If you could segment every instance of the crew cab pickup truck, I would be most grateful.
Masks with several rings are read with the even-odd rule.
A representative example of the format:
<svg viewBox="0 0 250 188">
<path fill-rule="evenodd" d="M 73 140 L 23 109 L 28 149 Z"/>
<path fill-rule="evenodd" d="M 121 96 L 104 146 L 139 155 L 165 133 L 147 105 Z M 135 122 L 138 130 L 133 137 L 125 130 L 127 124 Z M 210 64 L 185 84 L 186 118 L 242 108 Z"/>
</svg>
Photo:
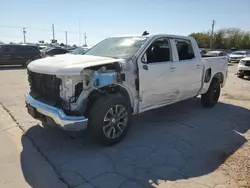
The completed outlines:
<svg viewBox="0 0 250 188">
<path fill-rule="evenodd" d="M 141 113 L 145 111 L 157 108 L 201 95 L 201 102 L 204 107 L 213 107 L 217 102 L 219 98 L 221 89 L 225 84 L 227 76 L 227 57 L 216 57 L 202 58 L 197 43 L 193 38 L 189 37 L 161 34 L 156 35 L 117 37 L 108 38 L 102 41 L 90 49 L 83 55 L 64 54 L 33 61 L 28 66 L 28 78 L 30 86 L 30 92 L 25 95 L 25 98 L 28 111 L 33 117 L 40 120 L 45 124 L 54 124 L 65 130 L 76 131 L 87 129 L 103 144 L 111 145 L 120 141 L 126 134 L 129 128 L 129 124 L 131 115 Z"/>
</svg>

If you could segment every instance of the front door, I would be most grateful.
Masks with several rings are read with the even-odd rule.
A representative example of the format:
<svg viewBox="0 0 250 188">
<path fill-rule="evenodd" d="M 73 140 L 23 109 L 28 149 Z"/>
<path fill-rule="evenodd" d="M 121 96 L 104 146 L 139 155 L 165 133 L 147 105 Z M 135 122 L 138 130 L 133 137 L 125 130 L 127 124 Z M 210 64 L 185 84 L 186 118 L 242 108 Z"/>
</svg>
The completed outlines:
<svg viewBox="0 0 250 188">
<path fill-rule="evenodd" d="M 175 79 L 175 69 L 173 61 L 172 53 L 171 49 L 170 40 L 167 38 L 157 38 L 150 44 L 148 46 L 142 54 L 142 55 L 138 60 L 139 73 L 140 95 L 139 111 L 142 112 L 151 109 L 166 105 L 172 103 L 176 100 L 178 93 L 176 86 Z"/>
</svg>

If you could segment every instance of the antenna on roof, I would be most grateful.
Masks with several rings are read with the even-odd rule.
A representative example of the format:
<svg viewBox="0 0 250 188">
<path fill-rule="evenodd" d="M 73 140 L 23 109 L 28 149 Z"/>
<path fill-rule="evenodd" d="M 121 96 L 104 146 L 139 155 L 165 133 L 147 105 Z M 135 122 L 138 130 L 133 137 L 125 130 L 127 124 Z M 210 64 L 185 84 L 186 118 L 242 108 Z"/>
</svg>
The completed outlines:
<svg viewBox="0 0 250 188">
<path fill-rule="evenodd" d="M 144 31 L 142 35 L 143 36 L 149 35 L 150 34 L 146 31 Z"/>
</svg>

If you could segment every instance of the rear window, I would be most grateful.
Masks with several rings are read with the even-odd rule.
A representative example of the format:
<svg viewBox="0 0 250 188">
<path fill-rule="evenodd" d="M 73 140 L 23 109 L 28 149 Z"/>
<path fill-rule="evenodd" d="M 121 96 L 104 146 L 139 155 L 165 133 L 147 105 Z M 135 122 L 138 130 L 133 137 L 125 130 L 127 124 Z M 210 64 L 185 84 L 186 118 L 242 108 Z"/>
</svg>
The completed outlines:
<svg viewBox="0 0 250 188">
<path fill-rule="evenodd" d="M 36 53 L 39 51 L 35 49 L 38 47 L 24 46 L 16 46 L 15 48 L 15 52 L 22 53 Z"/>
<path fill-rule="evenodd" d="M 182 39 L 175 39 L 175 42 L 178 53 L 179 59 L 179 61 L 183 60 L 187 60 L 192 59 L 195 57 L 191 42 L 190 40 Z"/>
<path fill-rule="evenodd" d="M 7 45 L 3 45 L 5 46 L 1 46 L 1 52 L 6 53 L 11 53 L 15 51 L 15 46 Z"/>
</svg>

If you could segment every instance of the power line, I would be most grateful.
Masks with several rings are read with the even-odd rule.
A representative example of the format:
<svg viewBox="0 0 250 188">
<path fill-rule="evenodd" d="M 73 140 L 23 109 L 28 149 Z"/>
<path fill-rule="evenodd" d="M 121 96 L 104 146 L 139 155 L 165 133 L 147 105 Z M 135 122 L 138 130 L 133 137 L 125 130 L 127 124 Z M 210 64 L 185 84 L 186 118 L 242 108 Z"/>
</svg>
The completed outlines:
<svg viewBox="0 0 250 188">
<path fill-rule="evenodd" d="M 23 38 L 23 42 L 26 43 L 26 40 L 27 30 L 44 31 L 48 32 L 52 32 L 53 36 L 53 40 L 55 40 L 55 35 L 54 24 L 52 24 L 52 29 L 37 28 L 33 27 L 18 26 L 8 25 L 0 25 L 0 29 L 1 27 L 3 28 L 22 29 Z M 66 42 L 67 44 L 68 42 L 68 34 L 74 35 L 78 35 L 79 39 L 79 45 L 81 45 L 81 36 L 84 36 L 84 41 L 86 45 L 86 32 L 82 33 L 81 30 L 81 24 L 79 20 L 79 29 L 78 33 L 77 31 L 69 31 L 57 30 L 57 33 L 63 33 L 65 34 Z"/>
<path fill-rule="evenodd" d="M 51 32 L 53 30 L 51 29 L 37 28 L 32 27 L 18 26 L 1 25 L 0 26 L 0 27 L 7 28 L 14 28 L 19 29 L 26 28 L 27 31 L 27 29 L 30 30 L 45 31 Z M 75 31 L 69 31 L 68 29 L 68 33 L 74 34 L 78 34 L 79 35 L 79 32 Z M 63 33 L 66 31 L 64 30 L 58 30 L 57 32 Z M 82 35 L 84 35 L 84 33 L 80 33 Z"/>
</svg>

